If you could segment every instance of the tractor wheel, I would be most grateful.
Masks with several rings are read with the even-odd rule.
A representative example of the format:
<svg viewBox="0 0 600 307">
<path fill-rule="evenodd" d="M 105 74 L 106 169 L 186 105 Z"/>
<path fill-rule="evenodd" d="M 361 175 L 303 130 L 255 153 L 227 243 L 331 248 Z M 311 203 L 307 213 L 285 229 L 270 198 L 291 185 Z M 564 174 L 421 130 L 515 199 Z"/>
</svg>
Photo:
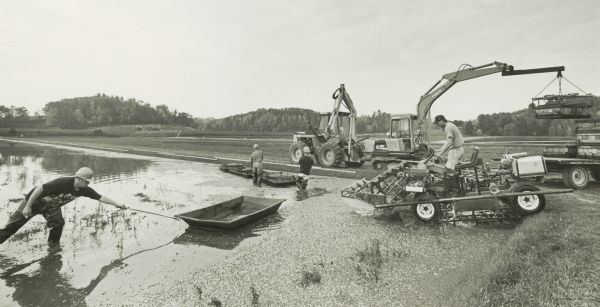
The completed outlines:
<svg viewBox="0 0 600 307">
<path fill-rule="evenodd" d="M 591 176 L 595 181 L 599 181 L 600 183 L 600 169 L 594 169 L 590 171 Z"/>
<path fill-rule="evenodd" d="M 565 169 L 562 174 L 565 185 L 574 189 L 580 189 L 584 188 L 588 185 L 590 176 L 588 172 L 585 168 L 578 166 L 574 166 Z"/>
<path fill-rule="evenodd" d="M 425 203 L 416 204 L 412 205 L 412 209 L 413 213 L 418 220 L 428 223 L 434 220 L 439 216 L 441 209 L 439 203 L 431 203 L 423 202 Z M 424 195 L 414 199 L 417 201 L 424 201 L 431 200 L 434 198 L 429 195 Z"/>
<path fill-rule="evenodd" d="M 546 204 L 545 197 L 542 193 L 537 195 L 514 196 L 511 202 L 511 205 L 514 211 L 522 214 L 529 215 L 534 214 L 543 210 Z M 541 190 L 537 187 L 529 184 L 520 184 L 513 188 L 511 192 L 518 192 L 537 191 Z"/>
<path fill-rule="evenodd" d="M 328 168 L 335 167 L 339 166 L 343 160 L 343 150 L 339 147 L 337 142 L 326 142 L 321 148 L 319 155 L 319 161 L 322 167 Z"/>
<path fill-rule="evenodd" d="M 299 163 L 299 159 L 302 157 L 303 153 L 303 149 L 306 145 L 306 144 L 302 142 L 299 142 L 292 144 L 289 149 L 289 154 L 288 156 L 290 163 L 294 164 L 298 164 Z"/>
</svg>

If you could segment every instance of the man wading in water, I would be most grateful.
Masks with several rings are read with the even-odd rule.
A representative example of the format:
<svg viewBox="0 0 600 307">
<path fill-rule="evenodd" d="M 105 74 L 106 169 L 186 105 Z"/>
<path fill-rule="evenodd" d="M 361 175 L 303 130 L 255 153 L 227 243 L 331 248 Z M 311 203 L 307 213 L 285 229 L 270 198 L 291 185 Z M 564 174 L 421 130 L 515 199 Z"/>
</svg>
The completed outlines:
<svg viewBox="0 0 600 307">
<path fill-rule="evenodd" d="M 116 202 L 105 196 L 100 195 L 94 190 L 88 186 L 93 177 L 93 170 L 87 167 L 83 167 L 78 170 L 74 177 L 64 177 L 58 178 L 37 187 L 33 189 L 26 195 L 24 200 L 16 211 L 12 215 L 4 228 L 0 229 L 0 244 L 5 242 L 34 216 L 41 213 L 47 221 L 47 226 L 50 228 L 48 240 L 49 243 L 59 243 L 65 222 L 62 215 L 61 207 L 80 196 L 88 197 L 121 209 L 126 209 L 127 207 Z"/>
<path fill-rule="evenodd" d="M 253 185 L 260 187 L 262 186 L 263 162 L 264 156 L 263 152 L 258 144 L 253 144 L 253 151 L 251 155 L 250 163 L 252 168 L 253 180 Z"/>
</svg>

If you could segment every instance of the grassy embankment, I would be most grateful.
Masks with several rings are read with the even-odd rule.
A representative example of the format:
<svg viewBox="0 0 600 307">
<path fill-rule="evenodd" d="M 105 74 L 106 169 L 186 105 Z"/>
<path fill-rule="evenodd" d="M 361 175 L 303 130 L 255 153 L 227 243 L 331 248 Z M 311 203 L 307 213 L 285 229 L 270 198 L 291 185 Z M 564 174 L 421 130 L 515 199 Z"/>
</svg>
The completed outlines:
<svg viewBox="0 0 600 307">
<path fill-rule="evenodd" d="M 479 262 L 471 266 L 447 294 L 449 301 L 444 303 L 455 306 L 600 306 L 600 227 L 600 211 L 595 201 L 586 199 L 576 194 L 555 198 L 554 204 L 549 204 L 547 210 L 536 216 L 528 219 L 516 229 L 504 246 L 493 251 L 481 258 Z M 594 185 L 593 189 L 598 189 L 600 185 Z M 582 193 L 596 193 L 591 191 Z"/>
</svg>

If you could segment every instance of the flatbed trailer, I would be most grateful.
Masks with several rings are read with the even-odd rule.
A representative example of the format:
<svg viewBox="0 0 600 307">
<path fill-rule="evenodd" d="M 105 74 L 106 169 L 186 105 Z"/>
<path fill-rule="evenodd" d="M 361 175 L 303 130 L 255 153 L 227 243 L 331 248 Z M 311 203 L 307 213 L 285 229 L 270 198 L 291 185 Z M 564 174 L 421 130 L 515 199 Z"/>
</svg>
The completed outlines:
<svg viewBox="0 0 600 307">
<path fill-rule="evenodd" d="M 562 179 L 566 186 L 575 189 L 581 189 L 586 187 L 589 183 L 590 177 L 597 181 L 600 181 L 600 158 L 574 158 L 552 157 L 545 157 L 545 161 L 549 172 L 557 172 L 562 174 Z"/>
</svg>

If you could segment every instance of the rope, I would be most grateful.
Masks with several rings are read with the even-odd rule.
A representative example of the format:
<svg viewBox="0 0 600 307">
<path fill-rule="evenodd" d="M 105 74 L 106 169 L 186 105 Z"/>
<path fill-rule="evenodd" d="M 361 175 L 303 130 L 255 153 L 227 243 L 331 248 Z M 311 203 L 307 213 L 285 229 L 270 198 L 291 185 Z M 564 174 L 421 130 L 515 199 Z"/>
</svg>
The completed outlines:
<svg viewBox="0 0 600 307">
<path fill-rule="evenodd" d="M 553 83 L 558 79 L 559 87 L 558 86 L 559 91 L 559 95 L 562 95 L 562 79 L 566 80 L 567 82 L 576 88 L 581 92 L 584 94 L 587 94 L 587 92 L 583 90 L 569 80 L 561 74 L 560 74 L 556 77 L 549 83 L 539 92 L 534 96 L 534 98 L 537 97 L 544 91 Z"/>
<path fill-rule="evenodd" d="M 537 97 L 545 90 L 553 83 L 559 78 L 558 76 L 556 77 L 549 83 L 539 92 L 534 96 L 534 98 Z M 560 85 L 559 86 L 560 88 Z"/>
<path fill-rule="evenodd" d="M 568 83 L 572 85 L 584 94 L 588 93 L 584 91 L 580 88 L 574 84 L 566 78 L 563 75 L 563 77 Z"/>
</svg>

